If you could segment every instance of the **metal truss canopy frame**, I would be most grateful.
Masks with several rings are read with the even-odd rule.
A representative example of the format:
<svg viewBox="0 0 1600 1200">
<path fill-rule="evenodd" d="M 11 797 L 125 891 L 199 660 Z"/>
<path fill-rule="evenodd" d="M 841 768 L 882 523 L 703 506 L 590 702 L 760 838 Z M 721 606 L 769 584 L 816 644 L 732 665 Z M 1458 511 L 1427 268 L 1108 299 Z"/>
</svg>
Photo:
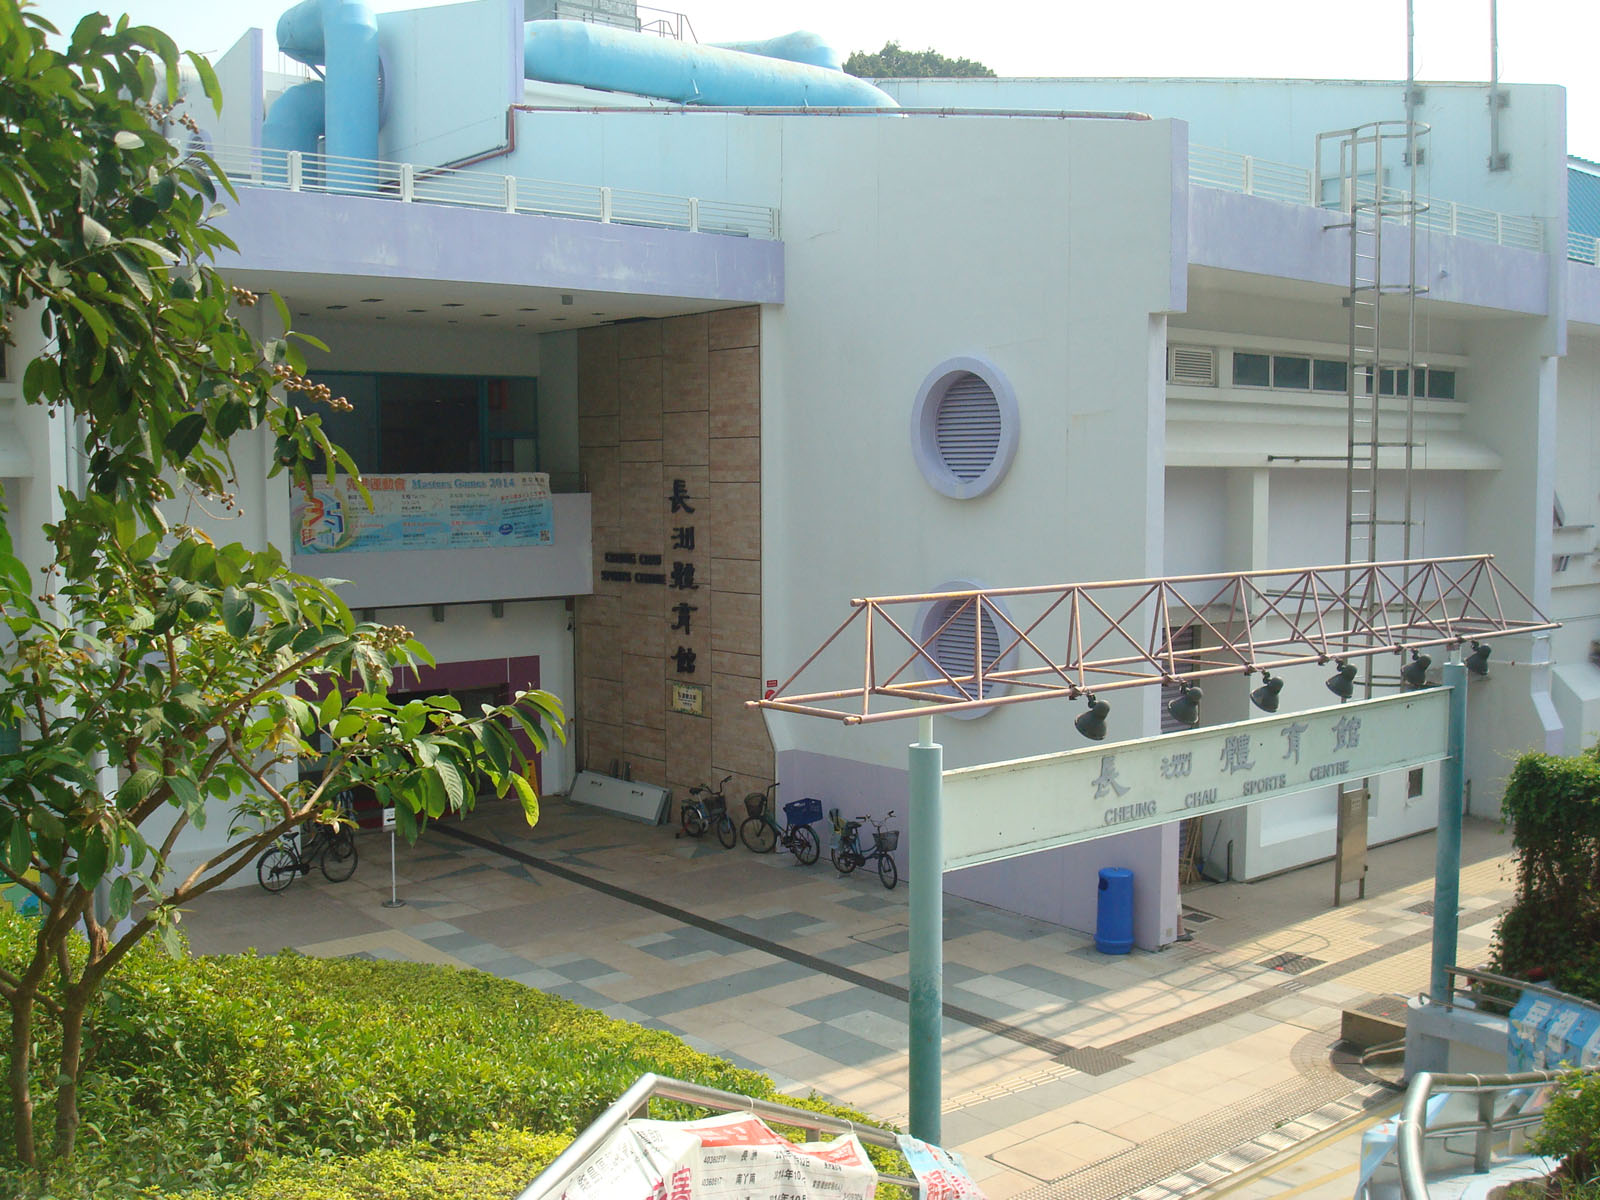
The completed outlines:
<svg viewBox="0 0 1600 1200">
<path fill-rule="evenodd" d="M 1284 569 L 852 599 L 852 614 L 766 699 L 749 702 L 754 707 L 863 724 L 1230 676 L 1443 647 L 1557 629 L 1486 554 Z M 818 692 L 791 690 L 815 663 L 858 626 L 862 634 L 861 685 Z M 972 670 L 963 672 L 941 662 L 935 647 L 946 630 L 966 619 L 972 621 Z M 931 611 L 941 619 L 919 639 L 904 614 Z M 1190 630 L 1199 631 L 1208 645 L 1183 649 Z M 1014 620 L 1007 609 L 1026 605 L 1040 610 Z M 985 650 L 987 627 L 996 632 L 992 653 Z M 899 665 L 880 671 L 880 654 Z"/>
</svg>

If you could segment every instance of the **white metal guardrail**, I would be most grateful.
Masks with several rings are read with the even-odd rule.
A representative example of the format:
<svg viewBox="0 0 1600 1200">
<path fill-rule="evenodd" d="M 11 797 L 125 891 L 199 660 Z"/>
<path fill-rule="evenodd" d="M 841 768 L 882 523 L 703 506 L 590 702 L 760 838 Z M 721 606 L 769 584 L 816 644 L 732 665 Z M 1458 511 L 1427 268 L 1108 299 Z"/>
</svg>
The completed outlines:
<svg viewBox="0 0 1600 1200">
<path fill-rule="evenodd" d="M 1193 184 L 1300 204 L 1323 205 L 1311 168 L 1280 163 L 1221 149 L 1194 145 L 1190 146 L 1190 180 Z M 1513 215 L 1450 201 L 1422 197 L 1426 209 L 1417 215 L 1419 229 L 1535 251 L 1544 249 L 1544 223 L 1538 217 Z M 1569 234 L 1568 256 L 1584 262 L 1596 262 L 1596 239 L 1587 239 L 1587 256 L 1573 252 L 1576 240 Z M 1405 200 L 1404 190 L 1385 188 L 1385 200 Z"/>
<path fill-rule="evenodd" d="M 262 187 L 294 191 L 349 192 L 407 203 L 437 204 L 771 240 L 779 237 L 779 217 L 777 208 L 600 186 L 575 184 L 469 170 L 419 168 L 412 164 L 247 147 L 219 146 L 211 153 L 235 186 Z"/>
</svg>

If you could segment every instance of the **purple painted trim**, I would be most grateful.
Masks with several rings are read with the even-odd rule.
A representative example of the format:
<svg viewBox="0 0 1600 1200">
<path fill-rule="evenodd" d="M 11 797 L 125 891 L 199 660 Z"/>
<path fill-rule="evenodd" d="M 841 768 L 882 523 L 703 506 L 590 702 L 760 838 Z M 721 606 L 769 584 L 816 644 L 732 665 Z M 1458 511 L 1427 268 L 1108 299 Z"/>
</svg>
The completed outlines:
<svg viewBox="0 0 1600 1200">
<path fill-rule="evenodd" d="M 784 302 L 784 248 L 781 242 L 463 208 L 313 192 L 297 193 L 249 186 L 239 188 L 240 204 L 218 223 L 238 245 L 238 257 L 218 264 L 230 272 L 289 272 L 317 275 L 424 279 L 473 284 L 499 284 L 756 303 Z"/>
<path fill-rule="evenodd" d="M 1567 286 L 1567 312 L 1568 322 L 1600 327 L 1600 267 L 1568 260 L 1566 264 Z"/>
<path fill-rule="evenodd" d="M 1189 199 L 1189 264 L 1275 277 L 1299 279 L 1347 289 L 1349 281 L 1349 233 L 1323 228 L 1342 219 L 1336 212 L 1210 188 L 1193 187 Z M 1463 238 L 1435 235 L 1430 242 L 1431 279 L 1417 281 L 1430 287 L 1430 298 L 1540 316 L 1548 314 L 1550 265 L 1547 255 Z M 1403 278 L 1405 247 L 1398 238 L 1385 242 L 1396 258 L 1392 264 L 1386 259 L 1385 276 Z"/>
</svg>

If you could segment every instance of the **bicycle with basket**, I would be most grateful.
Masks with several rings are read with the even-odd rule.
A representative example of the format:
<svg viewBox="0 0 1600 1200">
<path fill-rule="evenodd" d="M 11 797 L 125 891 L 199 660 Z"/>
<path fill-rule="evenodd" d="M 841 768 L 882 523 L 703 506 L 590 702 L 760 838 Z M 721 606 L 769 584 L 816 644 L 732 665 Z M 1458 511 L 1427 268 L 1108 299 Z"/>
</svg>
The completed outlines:
<svg viewBox="0 0 1600 1200">
<path fill-rule="evenodd" d="M 892 890 L 898 882 L 898 871 L 892 853 L 898 846 L 899 830 L 882 828 L 886 821 L 895 815 L 891 809 L 882 821 L 865 815 L 849 821 L 842 820 L 837 809 L 831 809 L 828 813 L 834 836 L 831 860 L 840 874 L 848 874 L 869 862 L 875 862 L 880 881 L 885 888 Z M 863 849 L 860 840 L 860 828 L 869 821 L 874 827 L 871 849 Z"/>
<path fill-rule="evenodd" d="M 724 790 L 725 786 L 733 777 L 728 774 L 714 789 L 708 785 L 694 785 L 689 790 L 689 796 L 681 806 L 680 819 L 683 833 L 697 839 L 703 836 L 707 829 L 715 829 L 718 839 L 726 849 L 732 849 L 736 843 L 737 835 L 732 819 L 728 814 Z"/>
<path fill-rule="evenodd" d="M 748 793 L 744 802 L 748 816 L 739 827 L 740 838 L 751 851 L 758 853 L 772 853 L 780 843 L 802 866 L 816 863 L 820 853 L 820 841 L 811 826 L 822 818 L 822 802 L 813 796 L 785 803 L 783 809 L 787 825 L 779 827 L 771 815 L 774 794 L 779 784 L 775 782 L 762 791 Z"/>
</svg>

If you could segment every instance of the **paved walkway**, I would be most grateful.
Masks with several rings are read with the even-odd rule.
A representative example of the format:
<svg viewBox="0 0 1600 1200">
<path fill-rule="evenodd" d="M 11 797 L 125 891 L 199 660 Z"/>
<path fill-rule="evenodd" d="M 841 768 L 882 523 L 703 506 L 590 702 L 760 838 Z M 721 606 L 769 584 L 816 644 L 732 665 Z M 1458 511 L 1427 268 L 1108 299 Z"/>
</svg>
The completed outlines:
<svg viewBox="0 0 1600 1200">
<path fill-rule="evenodd" d="M 1205 884 L 1184 893 L 1190 940 L 1159 953 L 1101 956 L 1086 935 L 950 897 L 945 905 L 944 1143 L 962 1151 L 990 1197 L 1167 1200 L 1261 1168 L 1322 1133 L 1355 1123 L 1393 1097 L 1357 1064 L 1334 1054 L 1341 1009 L 1425 990 L 1430 958 L 1433 839 L 1427 835 L 1371 852 L 1367 899 L 1330 909 L 1331 867 L 1325 864 L 1255 884 Z M 907 886 L 886 892 L 871 873 L 842 878 L 825 862 L 802 869 L 786 853 L 760 857 L 549 799 L 537 829 L 495 805 L 398 850 L 399 908 L 389 908 L 388 837 L 363 834 L 361 870 L 346 884 L 301 881 L 275 897 L 253 886 L 209 897 L 184 922 L 195 950 L 281 949 L 446 963 L 510 977 L 622 1018 L 679 1034 L 696 1047 L 768 1073 L 786 1091 L 816 1091 L 903 1125 L 906 1119 Z M 1461 888 L 1460 961 L 1481 962 L 1509 888 L 1508 839 L 1491 823 L 1468 821 Z"/>
</svg>

